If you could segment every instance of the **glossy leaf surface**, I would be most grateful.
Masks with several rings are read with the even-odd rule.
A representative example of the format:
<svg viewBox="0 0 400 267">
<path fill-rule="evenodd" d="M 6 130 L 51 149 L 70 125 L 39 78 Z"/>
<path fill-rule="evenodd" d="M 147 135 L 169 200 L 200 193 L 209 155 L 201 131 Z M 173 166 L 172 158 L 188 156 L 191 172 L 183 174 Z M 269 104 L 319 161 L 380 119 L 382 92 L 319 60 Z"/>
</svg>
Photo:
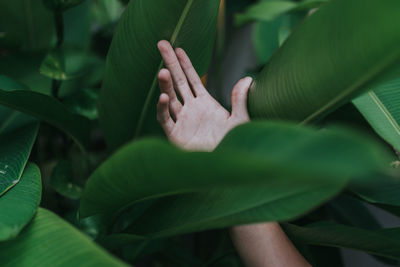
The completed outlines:
<svg viewBox="0 0 400 267">
<path fill-rule="evenodd" d="M 397 67 L 377 81 L 368 86 L 371 91 L 369 91 L 363 95 L 353 100 L 353 102 L 358 109 L 378 134 L 385 140 L 393 146 L 400 152 L 400 67 Z"/>
<path fill-rule="evenodd" d="M 14 130 L 8 131 L 4 133 L 7 127 L 5 124 L 9 123 L 9 128 L 13 120 L 18 120 L 13 123 L 20 123 L 21 121 L 17 122 L 21 115 L 13 111 L 5 121 L 2 121 L 3 125 L 0 124 L 0 176 L 0 197 L 19 182 L 22 174 L 31 152 L 32 147 L 36 139 L 38 127 L 37 123 L 19 127 Z M 4 128 L 3 132 L 1 128 Z"/>
<path fill-rule="evenodd" d="M 309 129 L 285 124 L 267 122 L 249 123 L 230 132 L 214 153 L 184 152 L 160 140 L 151 139 L 134 142 L 124 147 L 107 160 L 90 178 L 84 192 L 80 210 L 82 217 L 99 213 L 114 212 L 143 199 L 215 189 L 217 194 L 219 189 L 232 187 L 247 186 L 242 194 L 252 186 L 276 186 L 276 190 L 264 197 L 273 198 L 279 196 L 287 196 L 285 192 L 298 189 L 305 190 L 304 186 L 337 185 L 342 186 L 350 177 L 380 169 L 386 157 L 374 144 L 357 135 L 342 130 L 318 132 Z"/>
<path fill-rule="evenodd" d="M 100 121 L 110 149 L 114 150 L 134 137 L 147 133 L 156 133 L 160 127 L 156 121 L 155 108 L 159 93 L 157 75 L 163 63 L 157 48 L 157 42 L 163 39 L 169 40 L 176 47 L 184 48 L 192 60 L 197 71 L 202 75 L 206 72 L 210 61 L 215 36 L 219 2 L 218 0 L 174 0 L 170 1 L 148 0 L 139 0 L 130 2 L 119 23 L 108 54 L 105 76 L 99 102 Z"/>
<path fill-rule="evenodd" d="M 29 164 L 25 169 L 19 183 L 12 188 L 7 193 L 0 197 L 0 242 L 16 237 L 23 228 L 32 218 L 35 214 L 41 199 L 42 186 L 39 168 L 33 164 Z"/>
<path fill-rule="evenodd" d="M 366 90 L 366 85 L 389 68 L 400 59 L 400 36 L 398 32 L 400 22 L 396 17 L 400 9 L 400 2 L 396 0 L 386 0 L 384 6 L 380 0 L 371 0 L 367 6 L 363 0 L 346 1 L 341 0 L 327 2 L 299 25 L 273 57 L 258 77 L 250 90 L 249 97 L 249 110 L 252 116 L 257 118 L 280 119 L 301 122 L 310 122 L 322 116 Z"/>
<path fill-rule="evenodd" d="M 0 257 L 2 260 L 2 266 L 8 267 L 21 266 L 43 266 L 47 267 L 76 266 L 128 266 L 119 260 L 113 257 L 87 237 L 72 226 L 51 212 L 40 207 L 37 214 L 32 221 L 20 234 L 16 239 L 5 242 L 0 242 Z"/>
</svg>

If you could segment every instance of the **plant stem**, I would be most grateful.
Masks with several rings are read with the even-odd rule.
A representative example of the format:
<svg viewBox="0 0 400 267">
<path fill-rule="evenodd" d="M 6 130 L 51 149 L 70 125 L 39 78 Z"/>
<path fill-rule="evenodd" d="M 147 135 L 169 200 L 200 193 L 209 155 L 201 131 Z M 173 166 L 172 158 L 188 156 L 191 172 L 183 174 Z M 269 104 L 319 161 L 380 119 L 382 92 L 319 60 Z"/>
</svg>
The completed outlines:
<svg viewBox="0 0 400 267">
<path fill-rule="evenodd" d="M 56 10 L 54 13 L 55 24 L 56 28 L 57 41 L 56 48 L 59 49 L 62 45 L 64 41 L 64 23 L 63 14 L 61 10 Z M 59 97 L 59 91 L 62 82 L 59 80 L 53 79 L 52 82 L 52 86 L 51 90 L 52 96 L 58 99 Z"/>
</svg>

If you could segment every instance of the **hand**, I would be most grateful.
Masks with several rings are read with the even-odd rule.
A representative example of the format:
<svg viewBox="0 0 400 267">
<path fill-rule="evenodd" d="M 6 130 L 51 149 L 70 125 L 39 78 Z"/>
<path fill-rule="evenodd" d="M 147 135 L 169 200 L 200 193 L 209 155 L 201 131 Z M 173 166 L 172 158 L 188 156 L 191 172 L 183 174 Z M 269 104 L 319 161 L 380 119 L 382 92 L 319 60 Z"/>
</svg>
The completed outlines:
<svg viewBox="0 0 400 267">
<path fill-rule="evenodd" d="M 157 106 L 157 118 L 164 130 L 169 140 L 182 148 L 189 150 L 212 151 L 229 131 L 236 126 L 249 121 L 249 116 L 247 110 L 247 96 L 248 90 L 252 82 L 252 78 L 247 77 L 239 81 L 233 89 L 231 97 L 232 105 L 232 113 L 230 113 L 219 104 L 208 92 L 202 84 L 201 80 L 184 50 L 178 48 L 174 51 L 169 42 L 165 41 L 159 41 L 158 47 L 167 68 L 160 71 L 158 77 L 161 93 Z M 177 98 L 176 92 L 179 94 L 181 101 Z"/>
</svg>

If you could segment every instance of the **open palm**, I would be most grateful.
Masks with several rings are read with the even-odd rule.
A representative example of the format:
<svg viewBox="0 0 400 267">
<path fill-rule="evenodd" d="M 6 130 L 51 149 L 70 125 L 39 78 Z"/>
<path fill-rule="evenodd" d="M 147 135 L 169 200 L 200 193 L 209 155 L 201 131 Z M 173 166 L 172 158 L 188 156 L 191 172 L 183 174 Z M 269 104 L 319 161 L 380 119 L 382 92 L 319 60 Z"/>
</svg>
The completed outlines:
<svg viewBox="0 0 400 267">
<path fill-rule="evenodd" d="M 229 130 L 238 125 L 249 121 L 247 109 L 247 93 L 252 81 L 250 77 L 245 78 L 239 81 L 235 86 L 232 92 L 232 114 L 225 109 L 207 92 L 202 83 L 190 60 L 184 51 L 179 48 L 174 51 L 169 42 L 165 41 L 159 41 L 158 47 L 167 68 L 160 71 L 158 77 L 160 87 L 162 92 L 157 107 L 157 118 L 164 130 L 169 140 L 182 148 L 190 150 L 195 150 L 212 151 L 219 143 Z M 182 101 L 179 100 L 176 93 L 178 93 Z"/>
</svg>

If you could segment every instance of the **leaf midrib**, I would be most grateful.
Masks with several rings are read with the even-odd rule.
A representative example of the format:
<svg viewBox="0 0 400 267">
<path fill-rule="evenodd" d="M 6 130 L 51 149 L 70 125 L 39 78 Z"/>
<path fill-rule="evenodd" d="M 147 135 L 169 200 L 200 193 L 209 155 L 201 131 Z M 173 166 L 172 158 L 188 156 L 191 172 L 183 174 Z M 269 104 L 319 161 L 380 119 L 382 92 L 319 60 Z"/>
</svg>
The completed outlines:
<svg viewBox="0 0 400 267">
<path fill-rule="evenodd" d="M 372 99 L 377 105 L 392 126 L 398 135 L 400 135 L 400 127 L 399 125 L 386 107 L 376 94 L 372 91 L 371 91 L 368 93 Z"/>
<path fill-rule="evenodd" d="M 141 113 L 139 119 L 137 127 L 135 133 L 134 138 L 136 139 L 140 134 L 142 130 L 144 121 L 147 116 L 151 101 L 154 95 L 157 83 L 157 74 L 154 77 L 151 87 L 147 96 Z M 184 8 L 176 26 L 171 37 L 170 42 L 173 46 L 180 32 L 184 22 L 189 12 L 189 11 L 193 4 L 194 0 L 188 0 Z M 158 68 L 156 74 L 160 71 L 164 63 L 162 59 L 161 61 Z"/>
<path fill-rule="evenodd" d="M 372 78 L 377 76 L 392 65 L 397 61 L 400 55 L 400 51 L 395 51 L 383 60 L 373 68 L 368 71 L 357 80 L 353 83 L 345 90 L 330 101 L 321 108 L 309 116 L 300 123 L 300 125 L 308 124 L 309 123 L 326 112 L 347 97 L 348 97 L 358 89 L 369 82 Z"/>
</svg>

